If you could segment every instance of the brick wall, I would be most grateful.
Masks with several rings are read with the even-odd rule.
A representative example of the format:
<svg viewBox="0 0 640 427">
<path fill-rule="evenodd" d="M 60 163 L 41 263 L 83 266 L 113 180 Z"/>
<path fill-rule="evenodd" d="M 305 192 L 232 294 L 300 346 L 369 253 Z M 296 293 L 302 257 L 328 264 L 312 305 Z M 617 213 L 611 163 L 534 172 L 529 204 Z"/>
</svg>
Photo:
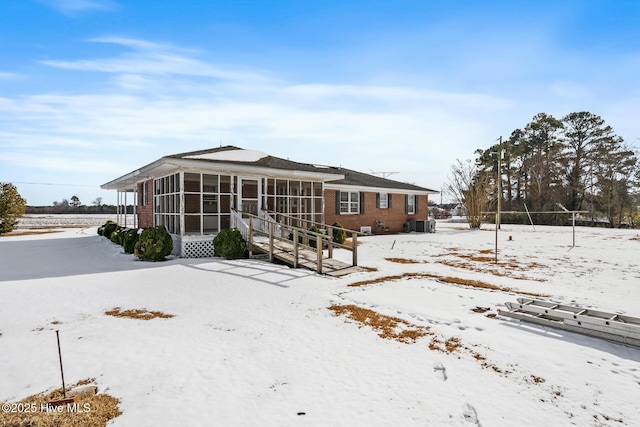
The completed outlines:
<svg viewBox="0 0 640 427">
<path fill-rule="evenodd" d="M 396 193 L 390 194 L 392 200 L 391 208 L 376 208 L 376 192 L 364 192 L 364 206 L 364 213 L 360 214 L 336 214 L 336 190 L 325 190 L 324 194 L 325 202 L 325 223 L 330 224 L 338 222 L 348 229 L 359 231 L 361 226 L 370 226 L 374 234 L 394 233 L 403 231 L 403 225 L 412 219 L 421 220 L 428 219 L 428 195 L 416 195 L 417 214 L 409 215 L 405 213 L 405 194 Z M 384 227 L 379 227 L 375 225 L 377 220 L 384 222 Z"/>
<path fill-rule="evenodd" d="M 147 204 L 143 206 L 143 183 L 139 183 L 137 188 L 138 194 L 138 204 L 137 208 L 138 218 L 138 226 L 143 228 L 146 227 L 151 227 L 154 225 L 153 216 L 153 180 L 147 180 L 146 198 Z"/>
</svg>

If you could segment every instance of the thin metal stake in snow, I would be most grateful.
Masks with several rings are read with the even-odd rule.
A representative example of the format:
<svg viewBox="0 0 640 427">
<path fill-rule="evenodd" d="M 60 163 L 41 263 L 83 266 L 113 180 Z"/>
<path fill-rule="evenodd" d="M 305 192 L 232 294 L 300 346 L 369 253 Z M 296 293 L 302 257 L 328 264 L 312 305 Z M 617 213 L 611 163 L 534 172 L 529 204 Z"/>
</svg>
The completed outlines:
<svg viewBox="0 0 640 427">
<path fill-rule="evenodd" d="M 63 398 L 66 398 L 65 384 L 64 377 L 62 360 L 59 336 L 59 330 L 56 330 L 57 343 L 58 347 L 59 360 L 61 373 L 62 381 Z"/>
</svg>

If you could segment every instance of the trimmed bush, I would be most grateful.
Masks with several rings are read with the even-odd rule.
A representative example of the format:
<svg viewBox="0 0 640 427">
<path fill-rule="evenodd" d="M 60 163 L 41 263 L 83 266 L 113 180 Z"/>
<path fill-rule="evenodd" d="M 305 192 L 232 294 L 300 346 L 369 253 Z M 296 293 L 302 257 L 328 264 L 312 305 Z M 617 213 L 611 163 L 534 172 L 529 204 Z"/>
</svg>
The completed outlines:
<svg viewBox="0 0 640 427">
<path fill-rule="evenodd" d="M 173 248 L 173 242 L 170 235 L 164 226 L 158 226 L 147 228 L 143 230 L 134 246 L 134 254 L 138 257 L 144 260 L 159 261 L 164 260 L 166 256 L 170 255 Z"/>
<path fill-rule="evenodd" d="M 121 227 L 117 227 L 111 234 L 109 238 L 109 241 L 110 239 L 112 243 L 117 243 L 117 236 L 119 232 L 120 228 Z"/>
<path fill-rule="evenodd" d="M 343 244 L 346 240 L 346 232 L 343 226 L 339 223 L 337 222 L 332 225 L 333 229 L 333 241 L 339 244 Z"/>
<path fill-rule="evenodd" d="M 111 239 L 111 234 L 118 228 L 118 224 L 113 221 L 108 220 L 103 226 L 102 235 L 108 239 Z"/>
<path fill-rule="evenodd" d="M 114 243 L 118 244 L 122 246 L 123 244 L 124 235 L 129 229 L 125 227 L 118 226 L 111 235 L 111 236 L 110 240 Z"/>
<path fill-rule="evenodd" d="M 223 257 L 227 259 L 233 259 L 246 258 L 246 253 L 247 251 L 246 244 L 240 232 L 237 228 L 233 228 L 220 231 L 213 240 L 214 255 Z"/>
<path fill-rule="evenodd" d="M 122 246 L 123 246 L 125 253 L 131 254 L 134 253 L 135 245 L 137 243 L 139 236 L 139 229 L 128 229 L 124 234 Z"/>
</svg>

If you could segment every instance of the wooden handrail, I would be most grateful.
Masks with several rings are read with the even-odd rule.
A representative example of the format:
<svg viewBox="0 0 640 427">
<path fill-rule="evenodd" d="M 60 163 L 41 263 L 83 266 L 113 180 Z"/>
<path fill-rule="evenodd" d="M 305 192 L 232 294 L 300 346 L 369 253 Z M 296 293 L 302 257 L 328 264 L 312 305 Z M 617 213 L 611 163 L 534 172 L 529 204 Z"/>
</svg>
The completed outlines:
<svg viewBox="0 0 640 427">
<path fill-rule="evenodd" d="M 298 247 L 301 245 L 312 249 L 312 246 L 299 242 L 300 235 L 305 240 L 313 239 L 316 241 L 317 261 L 317 268 L 318 272 L 322 273 L 322 255 L 325 242 L 328 249 L 328 258 L 333 258 L 333 247 L 343 248 L 352 252 L 352 265 L 357 267 L 357 238 L 358 234 L 364 234 L 353 230 L 342 229 L 346 232 L 350 232 L 352 237 L 352 245 L 350 246 L 333 242 L 333 233 L 327 234 L 314 232 L 303 228 L 285 224 L 249 213 L 231 209 L 239 217 L 244 217 L 249 219 L 248 231 L 247 236 L 249 246 L 253 247 L 254 235 L 259 234 L 267 235 L 269 238 L 269 259 L 273 262 L 273 251 L 275 239 L 283 241 L 292 242 L 294 249 L 294 267 L 297 267 L 298 261 Z M 291 233 L 293 240 L 287 238 L 276 236 L 274 232 L 276 225 Z M 260 221 L 268 225 L 266 227 L 256 227 L 253 221 Z M 335 227 L 325 225 L 330 230 Z M 260 230 L 268 229 L 267 232 Z"/>
<path fill-rule="evenodd" d="M 292 220 L 299 221 L 313 225 L 315 225 L 321 228 L 338 228 L 334 226 L 327 224 L 296 217 L 291 215 L 274 211 L 264 211 L 268 214 L 272 216 L 276 216 L 276 221 L 278 216 L 284 217 Z M 361 236 L 366 236 L 369 234 L 354 230 L 351 230 L 343 227 L 339 227 L 346 232 L 350 234 L 356 233 Z"/>
<path fill-rule="evenodd" d="M 323 240 L 331 240 L 334 247 L 338 247 L 349 250 L 352 250 L 353 247 L 333 242 L 333 236 L 328 234 L 314 232 L 304 228 L 283 224 L 279 222 L 270 220 L 245 212 L 240 211 L 232 209 L 240 214 L 250 218 L 254 218 L 260 221 L 266 222 L 267 224 L 271 223 L 278 226 L 284 227 L 292 230 L 297 229 L 299 233 L 301 232 L 306 235 L 310 235 L 315 236 Z M 341 228 L 343 230 L 348 234 L 365 235 L 367 234 L 362 233 L 352 230 Z M 265 232 L 261 232 L 253 228 L 254 235 L 257 232 L 264 234 L 268 234 Z M 289 241 L 289 239 L 274 237 L 280 240 L 284 240 Z M 327 227 L 338 228 L 336 227 L 330 226 L 325 224 Z"/>
</svg>

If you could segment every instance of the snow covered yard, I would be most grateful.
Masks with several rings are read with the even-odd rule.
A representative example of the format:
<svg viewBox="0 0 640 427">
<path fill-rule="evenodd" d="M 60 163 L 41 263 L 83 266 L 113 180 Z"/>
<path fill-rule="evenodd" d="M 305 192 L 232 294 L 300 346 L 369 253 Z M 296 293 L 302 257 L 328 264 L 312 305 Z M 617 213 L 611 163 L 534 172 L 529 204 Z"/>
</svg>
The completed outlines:
<svg viewBox="0 0 640 427">
<path fill-rule="evenodd" d="M 437 233 L 365 237 L 359 249 L 360 264 L 379 269 L 336 279 L 255 260 L 175 259 L 159 263 L 140 262 L 122 252 L 122 248 L 95 234 L 95 228 L 73 229 L 53 234 L 0 237 L 0 402 L 13 401 L 60 386 L 55 330 L 59 329 L 67 384 L 94 377 L 99 389 L 119 399 L 122 414 L 110 423 L 115 426 L 376 425 L 437 426 L 560 425 L 601 426 L 640 425 L 640 349 L 494 316 L 506 301 L 515 301 L 520 292 L 544 295 L 555 301 L 639 316 L 640 238 L 637 231 L 578 228 L 575 248 L 571 249 L 571 228 L 503 226 L 499 236 L 499 264 L 493 263 L 494 229 L 470 231 L 462 224 L 438 223 Z M 428 334 L 407 342 L 382 337 L 374 326 L 327 308 L 353 306 L 384 319 L 396 318 L 396 329 L 421 329 Z M 175 317 L 142 320 L 105 314 L 117 308 L 123 310 L 147 309 Z"/>
</svg>

